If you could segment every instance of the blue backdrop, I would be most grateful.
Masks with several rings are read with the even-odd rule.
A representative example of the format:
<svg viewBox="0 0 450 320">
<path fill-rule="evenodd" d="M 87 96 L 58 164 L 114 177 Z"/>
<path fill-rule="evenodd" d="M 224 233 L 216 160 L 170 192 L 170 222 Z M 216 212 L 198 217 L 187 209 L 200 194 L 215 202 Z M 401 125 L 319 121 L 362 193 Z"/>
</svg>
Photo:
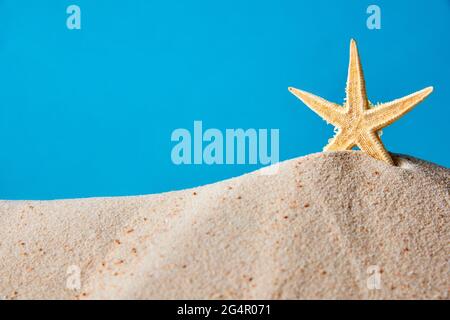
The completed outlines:
<svg viewBox="0 0 450 320">
<path fill-rule="evenodd" d="M 320 151 L 334 130 L 287 91 L 288 85 L 300 88 L 340 103 L 344 99 L 350 37 L 357 40 L 365 73 L 369 97 L 372 102 L 392 100 L 433 84 L 435 91 L 426 101 L 384 131 L 383 140 L 389 151 L 408 154 L 446 166 L 450 165 L 450 152 L 447 133 L 450 113 L 450 81 L 449 56 L 450 4 L 449 0 L 415 1 L 348 0 L 344 1 L 232 0 L 222 1 L 200 0 L 189 1 L 35 0 L 0 0 L 0 199 L 45 199 L 154 193 L 202 185 L 255 170 L 257 165 L 174 166 L 169 158 L 174 143 L 169 140 L 172 131 L 180 127 L 192 129 L 194 120 L 202 120 L 205 128 L 280 128 L 280 159 L 284 160 Z M 367 8 L 371 3 L 381 7 L 381 31 L 366 28 Z M 66 9 L 71 3 L 81 7 L 81 30 L 68 30 Z"/>
</svg>

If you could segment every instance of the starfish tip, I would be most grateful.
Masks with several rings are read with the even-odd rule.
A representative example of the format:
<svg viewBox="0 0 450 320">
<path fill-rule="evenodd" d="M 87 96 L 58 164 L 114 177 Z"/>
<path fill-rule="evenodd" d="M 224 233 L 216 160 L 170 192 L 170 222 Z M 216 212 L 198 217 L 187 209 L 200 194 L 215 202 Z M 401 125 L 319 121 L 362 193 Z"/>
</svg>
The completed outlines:
<svg viewBox="0 0 450 320">
<path fill-rule="evenodd" d="M 434 88 L 433 86 L 428 86 L 430 87 L 427 87 L 419 91 L 423 97 L 424 98 L 428 97 L 432 92 L 433 92 Z"/>
<path fill-rule="evenodd" d="M 293 94 L 299 93 L 301 91 L 293 87 L 288 87 L 288 90 Z"/>
</svg>

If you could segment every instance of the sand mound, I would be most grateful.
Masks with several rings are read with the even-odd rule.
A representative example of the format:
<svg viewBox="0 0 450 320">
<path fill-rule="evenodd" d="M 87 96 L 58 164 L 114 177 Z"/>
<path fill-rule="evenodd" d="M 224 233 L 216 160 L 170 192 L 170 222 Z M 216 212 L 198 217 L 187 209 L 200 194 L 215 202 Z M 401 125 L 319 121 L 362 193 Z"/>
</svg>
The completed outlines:
<svg viewBox="0 0 450 320">
<path fill-rule="evenodd" d="M 195 189 L 149 196 L 47 201 L 0 201 L 0 295 L 4 298 L 108 298 L 171 298 L 295 299 L 300 298 L 448 298 L 448 265 L 450 225 L 449 221 L 450 207 L 449 202 L 450 170 L 406 156 L 397 157 L 400 167 L 392 167 L 370 158 L 359 152 L 340 152 L 315 154 L 281 163 L 277 175 L 262 175 L 258 172 Z M 81 274 L 80 284 L 75 279 L 79 270 Z"/>
</svg>

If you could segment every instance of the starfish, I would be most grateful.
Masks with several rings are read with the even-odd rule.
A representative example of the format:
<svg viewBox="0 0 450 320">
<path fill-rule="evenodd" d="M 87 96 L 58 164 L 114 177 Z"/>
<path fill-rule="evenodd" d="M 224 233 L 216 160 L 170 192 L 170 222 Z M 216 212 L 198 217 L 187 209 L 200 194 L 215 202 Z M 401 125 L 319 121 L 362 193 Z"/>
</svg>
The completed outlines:
<svg viewBox="0 0 450 320">
<path fill-rule="evenodd" d="M 394 162 L 390 155 L 385 148 L 379 136 L 379 131 L 383 128 L 391 124 L 413 108 L 422 101 L 433 91 L 433 87 L 429 87 L 404 97 L 385 103 L 375 106 L 370 103 L 367 97 L 364 77 L 356 42 L 352 39 L 350 45 L 350 56 L 346 92 L 346 99 L 343 106 L 333 103 L 307 92 L 295 88 L 289 87 L 289 91 L 297 97 L 311 109 L 329 123 L 333 125 L 338 129 L 336 134 L 324 148 L 324 151 L 336 151 L 351 150 L 354 146 L 358 146 L 362 150 L 372 157 L 385 162 L 394 166 Z"/>
</svg>

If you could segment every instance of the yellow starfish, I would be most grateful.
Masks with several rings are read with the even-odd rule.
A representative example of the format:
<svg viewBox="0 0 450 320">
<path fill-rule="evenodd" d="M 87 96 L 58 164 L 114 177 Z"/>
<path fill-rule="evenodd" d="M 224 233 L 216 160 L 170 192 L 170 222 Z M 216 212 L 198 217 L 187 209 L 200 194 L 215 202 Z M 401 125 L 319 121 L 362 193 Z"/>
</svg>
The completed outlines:
<svg viewBox="0 0 450 320">
<path fill-rule="evenodd" d="M 325 120 L 338 128 L 336 136 L 324 147 L 324 151 L 334 151 L 349 150 L 356 146 L 367 153 L 374 158 L 395 165 L 390 155 L 386 150 L 378 134 L 378 131 L 394 122 L 423 100 L 433 91 L 433 87 L 428 87 L 422 90 L 396 100 L 376 106 L 371 105 L 367 97 L 363 72 L 355 40 L 352 39 L 350 45 L 350 58 L 346 91 L 346 102 L 343 106 L 330 102 L 312 94 L 290 87 L 288 90 L 301 100 L 310 108 Z"/>
</svg>

